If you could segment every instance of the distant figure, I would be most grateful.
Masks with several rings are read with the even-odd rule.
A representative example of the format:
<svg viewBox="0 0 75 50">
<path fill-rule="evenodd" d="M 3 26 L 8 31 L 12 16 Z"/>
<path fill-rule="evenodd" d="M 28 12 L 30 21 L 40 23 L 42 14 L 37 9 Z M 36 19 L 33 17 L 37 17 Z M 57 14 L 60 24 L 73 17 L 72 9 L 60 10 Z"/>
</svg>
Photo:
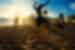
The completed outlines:
<svg viewBox="0 0 75 50">
<path fill-rule="evenodd" d="M 18 16 L 16 16 L 15 19 L 14 24 L 15 28 L 17 28 L 19 20 Z"/>
<path fill-rule="evenodd" d="M 63 29 L 64 29 L 64 14 L 62 13 L 59 14 L 59 19 L 58 28 Z"/>
<path fill-rule="evenodd" d="M 45 22 L 41 20 L 43 19 L 42 15 L 42 11 L 43 7 L 47 5 L 49 2 L 49 0 L 48 0 L 43 4 L 37 4 L 37 2 L 34 3 L 34 7 L 36 12 L 38 16 L 37 20 L 36 18 L 38 25 L 39 27 L 41 23 L 41 22 Z"/>
<path fill-rule="evenodd" d="M 17 25 L 18 24 L 18 20 L 19 20 L 17 16 L 15 19 L 15 24 Z"/>
<path fill-rule="evenodd" d="M 64 14 L 62 13 L 59 14 L 59 19 L 64 21 Z"/>
</svg>

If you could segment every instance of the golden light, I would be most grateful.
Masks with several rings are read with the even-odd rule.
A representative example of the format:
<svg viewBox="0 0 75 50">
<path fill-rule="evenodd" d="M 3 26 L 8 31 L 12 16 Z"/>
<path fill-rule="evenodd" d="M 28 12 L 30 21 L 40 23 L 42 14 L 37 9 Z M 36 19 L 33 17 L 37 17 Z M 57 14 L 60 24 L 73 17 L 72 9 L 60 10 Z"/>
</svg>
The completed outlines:
<svg viewBox="0 0 75 50">
<path fill-rule="evenodd" d="M 13 0 L 14 2 L 14 4 L 6 8 L 5 8 L 1 11 L 0 12 L 0 16 L 7 17 L 9 21 L 10 22 L 6 24 L 13 24 L 14 22 L 15 17 L 18 16 L 19 20 L 19 23 L 20 25 L 23 24 L 23 19 L 26 21 L 24 22 L 28 24 L 29 22 L 29 18 L 33 11 L 33 8 L 31 6 L 30 0 L 27 0 L 28 4 L 26 5 L 27 4 L 23 5 L 22 4 L 22 0 Z M 0 10 L 1 10 L 1 9 L 0 8 Z"/>
</svg>

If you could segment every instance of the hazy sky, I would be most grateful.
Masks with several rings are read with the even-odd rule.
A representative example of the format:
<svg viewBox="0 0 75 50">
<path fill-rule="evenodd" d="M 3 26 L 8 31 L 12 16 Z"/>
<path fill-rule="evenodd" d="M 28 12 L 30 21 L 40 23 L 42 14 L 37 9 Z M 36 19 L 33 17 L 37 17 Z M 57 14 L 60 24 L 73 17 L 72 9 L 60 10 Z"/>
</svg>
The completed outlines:
<svg viewBox="0 0 75 50">
<path fill-rule="evenodd" d="M 48 0 L 0 0 L 0 16 L 12 16 L 17 15 L 22 16 L 26 15 L 26 16 L 33 12 L 32 3 L 32 2 L 37 1 L 39 3 L 43 3 L 47 1 Z M 49 5 L 48 3 L 48 7 L 47 5 L 45 9 L 50 10 L 48 11 L 50 15 L 52 14 L 57 15 L 61 12 L 62 12 L 66 15 L 68 15 L 74 13 L 75 13 L 75 0 L 50 0 Z"/>
<path fill-rule="evenodd" d="M 6 23 L 13 23 L 13 20 L 15 16 L 22 16 L 20 17 L 26 16 L 26 17 L 30 15 L 31 15 L 32 11 L 34 13 L 33 9 L 31 3 L 32 5 L 32 1 L 30 0 L 0 0 L 0 18 L 5 17 L 9 19 L 10 20 Z"/>
<path fill-rule="evenodd" d="M 24 16 L 25 15 L 26 16 L 32 12 L 31 1 L 29 0 L 0 0 L 1 4 L 0 2 L 0 16 L 16 16 L 14 15 L 20 16 Z"/>
</svg>

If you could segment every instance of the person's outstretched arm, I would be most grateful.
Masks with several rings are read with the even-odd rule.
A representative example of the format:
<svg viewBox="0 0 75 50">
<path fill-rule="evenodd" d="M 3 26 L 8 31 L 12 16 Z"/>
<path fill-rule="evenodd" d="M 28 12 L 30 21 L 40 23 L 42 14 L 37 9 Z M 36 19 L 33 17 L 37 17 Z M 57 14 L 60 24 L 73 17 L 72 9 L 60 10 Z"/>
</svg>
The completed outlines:
<svg viewBox="0 0 75 50">
<path fill-rule="evenodd" d="M 49 2 L 49 0 L 48 0 L 43 4 L 41 4 L 41 8 L 42 7 L 46 6 Z"/>
<path fill-rule="evenodd" d="M 34 8 L 38 8 L 39 6 L 40 5 L 37 6 L 38 3 L 36 2 L 34 2 L 33 6 Z"/>
</svg>

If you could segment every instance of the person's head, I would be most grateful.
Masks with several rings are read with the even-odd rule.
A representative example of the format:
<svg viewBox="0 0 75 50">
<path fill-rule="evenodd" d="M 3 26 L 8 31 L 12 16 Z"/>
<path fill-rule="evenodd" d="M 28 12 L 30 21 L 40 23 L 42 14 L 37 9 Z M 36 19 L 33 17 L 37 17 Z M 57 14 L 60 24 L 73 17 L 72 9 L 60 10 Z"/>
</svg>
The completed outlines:
<svg viewBox="0 0 75 50">
<path fill-rule="evenodd" d="M 48 16 L 48 12 L 46 10 L 43 12 L 44 16 Z"/>
</svg>

